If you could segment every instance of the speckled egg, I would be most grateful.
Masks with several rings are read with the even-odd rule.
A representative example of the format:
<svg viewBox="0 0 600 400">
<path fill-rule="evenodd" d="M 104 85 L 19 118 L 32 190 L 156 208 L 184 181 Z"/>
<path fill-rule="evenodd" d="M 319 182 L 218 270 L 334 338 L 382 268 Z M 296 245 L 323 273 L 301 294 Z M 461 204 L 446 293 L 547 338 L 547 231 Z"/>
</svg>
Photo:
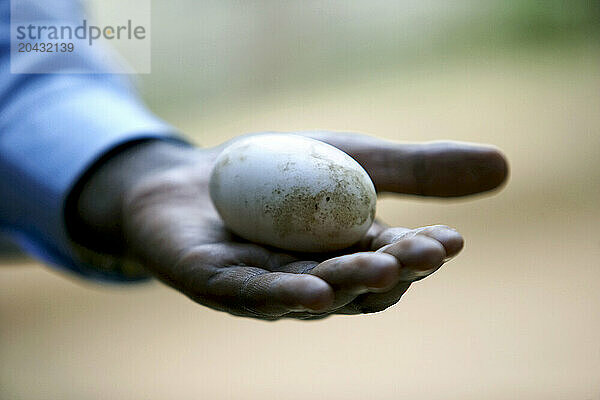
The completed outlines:
<svg viewBox="0 0 600 400">
<path fill-rule="evenodd" d="M 230 145 L 217 157 L 210 181 L 210 194 L 214 205 L 228 228 L 237 235 L 250 241 L 292 251 L 319 252 L 338 250 L 352 245 L 362 238 L 371 225 L 375 216 L 376 196 L 374 185 L 365 170 L 350 156 L 334 147 L 319 141 L 295 135 L 283 134 L 265 134 L 241 138 Z"/>
</svg>

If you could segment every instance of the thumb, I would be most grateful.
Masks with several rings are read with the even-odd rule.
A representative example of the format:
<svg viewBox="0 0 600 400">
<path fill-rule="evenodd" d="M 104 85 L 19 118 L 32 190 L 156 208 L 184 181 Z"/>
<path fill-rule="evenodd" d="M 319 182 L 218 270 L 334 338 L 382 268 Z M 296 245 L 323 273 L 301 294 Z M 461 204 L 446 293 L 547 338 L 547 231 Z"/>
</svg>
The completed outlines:
<svg viewBox="0 0 600 400">
<path fill-rule="evenodd" d="M 501 151 L 493 146 L 451 141 L 416 143 L 397 143 L 361 134 L 341 133 L 322 131 L 312 131 L 295 133 L 325 142 L 347 153 L 363 166 L 373 180 L 378 192 L 390 192 L 425 196 L 448 197 L 464 196 L 492 190 L 500 186 L 506 181 L 508 174 L 508 163 Z"/>
</svg>

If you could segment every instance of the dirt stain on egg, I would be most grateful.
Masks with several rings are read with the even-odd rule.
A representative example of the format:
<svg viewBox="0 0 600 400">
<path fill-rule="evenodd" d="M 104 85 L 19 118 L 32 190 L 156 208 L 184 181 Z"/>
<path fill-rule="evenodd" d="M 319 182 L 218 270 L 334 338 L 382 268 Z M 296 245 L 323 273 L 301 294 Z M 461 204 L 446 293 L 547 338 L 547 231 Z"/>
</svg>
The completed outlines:
<svg viewBox="0 0 600 400">
<path fill-rule="evenodd" d="M 354 171 L 330 164 L 328 166 L 332 174 L 332 179 L 336 182 L 332 189 L 314 192 L 314 188 L 298 185 L 285 188 L 277 188 L 273 189 L 271 198 L 264 203 L 264 214 L 271 214 L 274 229 L 280 237 L 284 237 L 294 232 L 324 234 L 333 240 L 341 233 L 357 225 L 363 225 L 368 218 L 373 218 L 375 211 L 374 205 L 371 204 L 371 188 L 366 187 L 363 182 L 364 178 Z M 322 232 L 325 226 L 326 231 Z"/>
</svg>

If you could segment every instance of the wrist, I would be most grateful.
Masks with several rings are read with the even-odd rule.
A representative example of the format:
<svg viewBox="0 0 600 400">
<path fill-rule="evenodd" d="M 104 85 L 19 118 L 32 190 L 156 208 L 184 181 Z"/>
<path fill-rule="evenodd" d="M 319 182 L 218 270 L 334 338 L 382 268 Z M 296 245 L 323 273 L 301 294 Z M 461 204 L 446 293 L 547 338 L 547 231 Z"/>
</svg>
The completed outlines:
<svg viewBox="0 0 600 400">
<path fill-rule="evenodd" d="M 149 140 L 127 144 L 110 152 L 88 170 L 72 190 L 66 203 L 65 216 L 68 230 L 73 240 L 80 245 L 102 253 L 122 254 L 125 249 L 122 228 L 122 204 L 128 190 L 154 174 L 183 165 L 192 163 L 198 158 L 198 149 L 180 142 L 157 140 Z"/>
</svg>

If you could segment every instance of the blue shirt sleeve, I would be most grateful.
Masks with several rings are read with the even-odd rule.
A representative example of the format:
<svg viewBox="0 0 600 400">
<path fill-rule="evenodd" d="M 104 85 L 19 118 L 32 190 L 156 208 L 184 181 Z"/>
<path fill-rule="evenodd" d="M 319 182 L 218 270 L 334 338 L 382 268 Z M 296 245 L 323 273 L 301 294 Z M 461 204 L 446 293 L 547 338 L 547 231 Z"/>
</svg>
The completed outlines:
<svg viewBox="0 0 600 400">
<path fill-rule="evenodd" d="M 31 254 L 51 264 L 89 278 L 106 281 L 133 281 L 146 277 L 141 269 L 116 259 L 79 248 L 69 237 L 65 227 L 65 201 L 71 189 L 87 169 L 105 153 L 127 142 L 153 138 L 176 141 L 174 129 L 157 118 L 145 108 L 135 94 L 130 84 L 119 75 L 96 74 L 98 57 L 83 53 L 76 58 L 77 68 L 90 73 L 78 74 L 10 74 L 10 0 L 0 0 L 0 229 L 6 231 Z M 25 2 L 34 20 L 40 14 L 46 20 L 71 21 L 82 18 L 77 2 L 68 0 L 55 0 L 57 7 L 50 7 L 45 0 Z"/>
</svg>

